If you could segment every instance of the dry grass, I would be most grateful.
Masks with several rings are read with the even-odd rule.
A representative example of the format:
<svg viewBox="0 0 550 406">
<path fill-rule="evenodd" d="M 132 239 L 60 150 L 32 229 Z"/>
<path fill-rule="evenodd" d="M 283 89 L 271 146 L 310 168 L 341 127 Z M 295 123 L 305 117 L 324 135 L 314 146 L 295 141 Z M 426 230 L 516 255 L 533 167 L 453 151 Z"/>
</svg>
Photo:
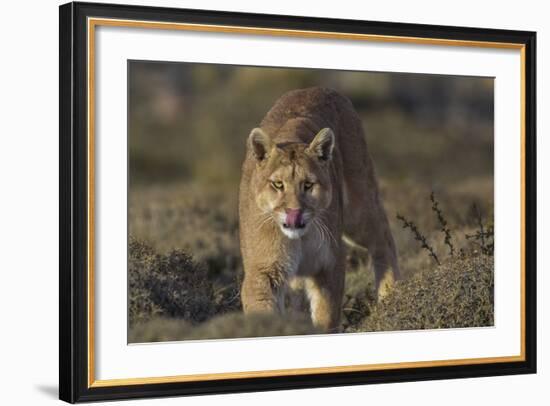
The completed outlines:
<svg viewBox="0 0 550 406">
<path fill-rule="evenodd" d="M 281 336 L 314 334 L 319 332 L 304 315 L 297 315 L 283 318 L 275 315 L 257 314 L 246 316 L 241 312 L 235 312 L 224 315 L 220 315 L 201 325 L 195 326 L 181 319 L 155 318 L 147 322 L 137 324 L 130 330 L 129 341 L 133 343 L 210 339 L 246 338 L 264 336 Z"/>
<path fill-rule="evenodd" d="M 130 342 L 307 334 L 316 332 L 305 312 L 284 318 L 260 316 L 251 319 L 242 316 L 239 292 L 242 275 L 238 238 L 236 199 L 220 191 L 213 192 L 184 184 L 174 184 L 164 188 L 146 187 L 134 189 L 130 197 L 130 229 L 132 236 L 129 248 L 129 308 Z M 383 184 L 382 190 L 399 250 L 400 263 L 405 278 L 397 284 L 392 294 L 379 304 L 375 303 L 373 269 L 367 254 L 350 250 L 348 255 L 342 326 L 344 332 L 487 326 L 493 324 L 493 258 L 482 253 L 476 240 L 468 239 L 465 235 L 474 235 L 480 226 L 471 205 L 475 201 L 490 223 L 490 212 L 479 203 L 488 197 L 487 184 L 482 178 L 477 186 L 457 184 L 452 193 L 438 192 L 436 199 L 452 236 L 455 253 L 451 257 L 438 216 L 431 208 L 430 191 L 415 184 Z M 403 228 L 391 210 L 397 208 L 414 222 L 442 262 L 440 266 L 423 250 L 408 229 Z"/>
</svg>

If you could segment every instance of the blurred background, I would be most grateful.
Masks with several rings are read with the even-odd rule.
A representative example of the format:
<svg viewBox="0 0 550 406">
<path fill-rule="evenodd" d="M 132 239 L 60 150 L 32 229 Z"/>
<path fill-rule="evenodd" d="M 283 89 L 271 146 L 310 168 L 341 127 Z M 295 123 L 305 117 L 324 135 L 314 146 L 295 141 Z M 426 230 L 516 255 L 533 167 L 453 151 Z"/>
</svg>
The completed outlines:
<svg viewBox="0 0 550 406">
<path fill-rule="evenodd" d="M 473 249 L 466 235 L 479 229 L 480 220 L 489 228 L 492 224 L 493 202 L 493 78 L 436 75 L 231 66 L 202 64 L 131 61 L 129 65 L 129 186 L 130 282 L 129 327 L 160 318 L 179 319 L 196 326 L 214 317 L 240 310 L 239 288 L 242 271 L 238 242 L 237 200 L 241 166 L 247 136 L 281 95 L 290 90 L 314 86 L 331 87 L 350 99 L 362 120 L 368 145 L 378 173 L 383 199 L 399 251 L 400 263 L 406 278 L 434 266 L 433 261 L 420 247 L 419 243 L 396 217 L 398 213 L 413 221 L 443 259 L 447 251 L 439 221 L 431 208 L 430 193 L 434 193 L 452 231 L 456 250 Z M 355 288 L 349 295 L 344 326 L 351 331 L 364 322 L 373 311 L 370 262 L 356 253 L 349 252 L 349 265 Z M 167 282 L 165 277 L 171 268 L 185 268 L 187 263 L 202 280 L 183 283 L 178 289 L 177 281 Z M 141 329 L 135 340 L 146 340 Z M 190 290 L 201 293 L 193 300 Z M 182 290 L 187 293 L 187 301 L 182 299 Z M 479 323 L 493 323 L 488 319 Z"/>
<path fill-rule="evenodd" d="M 489 78 L 410 74 L 228 66 L 220 65 L 144 62 L 130 62 L 129 81 L 130 169 L 131 184 L 144 184 L 199 180 L 224 184 L 238 183 L 246 136 L 256 126 L 278 97 L 289 90 L 314 86 L 330 87 L 350 98 L 363 121 L 369 146 L 381 176 L 388 179 L 438 183 L 461 180 L 468 177 L 493 174 L 493 80 Z"/>
</svg>

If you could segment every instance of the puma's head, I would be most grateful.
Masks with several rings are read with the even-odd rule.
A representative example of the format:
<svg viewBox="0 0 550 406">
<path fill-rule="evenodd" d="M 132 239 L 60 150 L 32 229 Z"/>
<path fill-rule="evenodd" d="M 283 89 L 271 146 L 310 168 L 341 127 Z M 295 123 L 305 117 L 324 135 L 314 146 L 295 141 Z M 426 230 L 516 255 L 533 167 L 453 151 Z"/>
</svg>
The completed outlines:
<svg viewBox="0 0 550 406">
<path fill-rule="evenodd" d="M 308 232 L 312 225 L 322 226 L 323 221 L 322 216 L 325 209 L 330 205 L 333 193 L 329 169 L 335 142 L 333 131 L 329 128 L 322 129 L 309 144 L 297 143 L 275 144 L 269 136 L 260 127 L 251 131 L 248 141 L 248 147 L 256 162 L 256 168 L 252 181 L 251 189 L 254 194 L 256 203 L 266 218 L 274 221 L 286 237 L 293 239 L 301 238 Z"/>
</svg>

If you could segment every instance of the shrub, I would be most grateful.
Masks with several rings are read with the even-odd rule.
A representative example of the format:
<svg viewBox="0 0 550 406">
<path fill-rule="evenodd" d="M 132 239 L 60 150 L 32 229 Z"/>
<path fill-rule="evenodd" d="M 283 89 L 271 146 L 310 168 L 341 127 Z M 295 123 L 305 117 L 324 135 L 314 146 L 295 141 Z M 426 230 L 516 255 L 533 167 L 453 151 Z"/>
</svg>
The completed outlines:
<svg viewBox="0 0 550 406">
<path fill-rule="evenodd" d="M 214 292 L 208 279 L 206 269 L 202 266 L 196 264 L 189 255 L 182 251 L 175 250 L 163 255 L 155 253 L 153 249 L 144 243 L 130 237 L 129 248 L 128 272 L 129 322 L 130 326 L 154 317 L 177 317 L 193 323 L 201 322 L 212 316 L 215 312 Z"/>
<path fill-rule="evenodd" d="M 145 241 L 159 254 L 167 254 L 176 249 L 193 255 L 193 261 L 207 270 L 207 278 L 211 282 L 215 297 L 212 306 L 219 307 L 218 312 L 236 311 L 241 308 L 240 297 L 238 293 L 243 271 L 240 255 L 238 229 L 236 196 L 233 190 L 229 192 L 212 187 L 176 183 L 170 185 L 141 187 L 133 190 L 129 197 L 129 233 L 140 240 Z"/>
<path fill-rule="evenodd" d="M 380 303 L 373 310 L 372 314 L 366 318 L 356 331 L 382 331 L 471 327 L 490 326 L 494 324 L 494 312 L 493 308 L 494 286 L 493 274 L 494 264 L 493 257 L 485 255 L 467 257 L 451 259 L 442 265 L 433 269 L 424 269 L 408 279 L 397 282 L 391 293 Z"/>
</svg>

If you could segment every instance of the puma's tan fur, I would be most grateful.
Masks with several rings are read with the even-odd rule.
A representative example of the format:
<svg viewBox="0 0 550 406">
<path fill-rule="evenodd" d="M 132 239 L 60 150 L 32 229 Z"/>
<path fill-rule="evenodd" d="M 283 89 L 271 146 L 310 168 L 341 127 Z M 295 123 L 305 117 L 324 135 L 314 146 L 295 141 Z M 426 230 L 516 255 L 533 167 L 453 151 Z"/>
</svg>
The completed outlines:
<svg viewBox="0 0 550 406">
<path fill-rule="evenodd" d="M 345 250 L 342 239 L 344 234 L 357 244 L 368 249 L 373 259 L 377 292 L 381 297 L 393 279 L 399 278 L 396 250 L 385 212 L 380 199 L 375 171 L 365 140 L 361 122 L 350 101 L 333 90 L 321 88 L 311 88 L 288 92 L 279 99 L 263 119 L 259 128 L 253 129 L 248 139 L 247 152 L 243 165 L 239 201 L 240 236 L 245 275 L 242 287 L 242 301 L 245 312 L 283 311 L 285 289 L 293 278 L 301 278 L 310 302 L 311 316 L 314 323 L 327 331 L 338 331 L 339 327 L 345 275 Z"/>
</svg>

